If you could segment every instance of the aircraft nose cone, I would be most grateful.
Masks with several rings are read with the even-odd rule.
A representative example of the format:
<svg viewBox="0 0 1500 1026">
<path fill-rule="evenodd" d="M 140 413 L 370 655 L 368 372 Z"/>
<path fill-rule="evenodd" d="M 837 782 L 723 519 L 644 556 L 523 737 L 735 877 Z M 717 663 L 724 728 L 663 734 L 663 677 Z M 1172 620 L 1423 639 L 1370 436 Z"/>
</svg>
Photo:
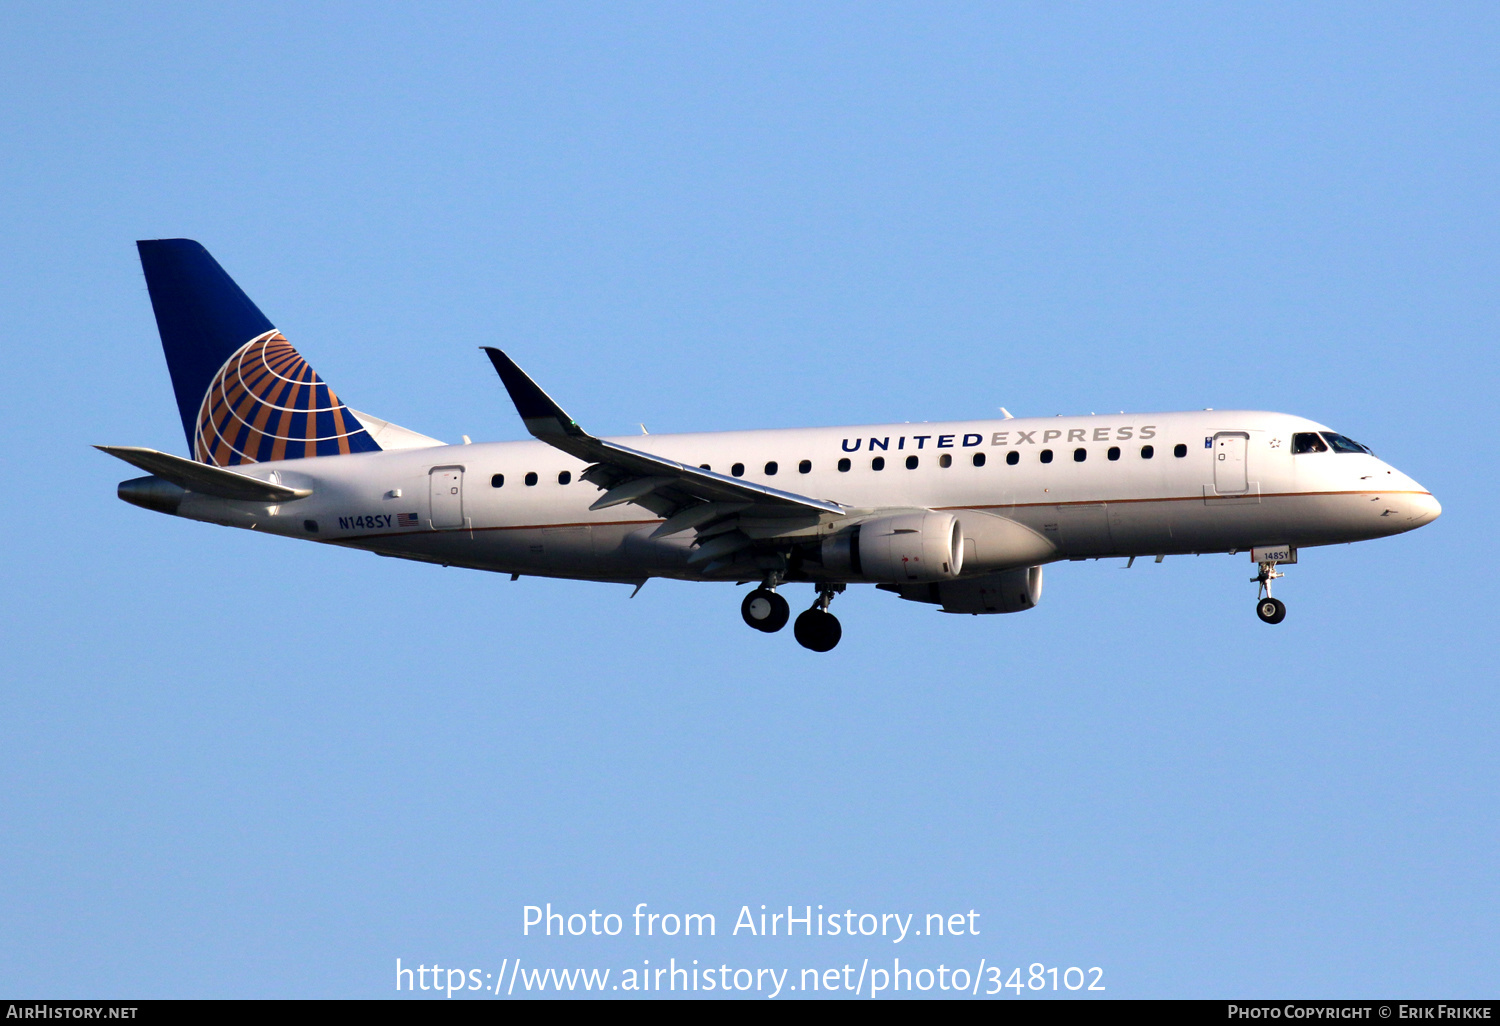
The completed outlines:
<svg viewBox="0 0 1500 1026">
<path fill-rule="evenodd" d="M 1412 503 L 1413 513 L 1411 518 L 1417 526 L 1425 525 L 1436 519 L 1441 515 L 1442 509 L 1440 503 L 1430 494 L 1415 496 Z"/>
</svg>

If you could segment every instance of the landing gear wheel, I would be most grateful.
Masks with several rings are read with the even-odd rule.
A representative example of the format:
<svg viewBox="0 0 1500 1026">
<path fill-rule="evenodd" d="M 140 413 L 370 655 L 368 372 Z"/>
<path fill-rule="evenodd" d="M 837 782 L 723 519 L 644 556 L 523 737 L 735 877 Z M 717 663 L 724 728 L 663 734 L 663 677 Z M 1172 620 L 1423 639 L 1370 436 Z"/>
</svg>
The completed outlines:
<svg viewBox="0 0 1500 1026">
<path fill-rule="evenodd" d="M 794 624 L 794 634 L 798 642 L 804 647 L 817 652 L 827 652 L 834 648 L 841 638 L 842 630 L 839 620 L 833 615 L 815 606 L 805 611 L 798 616 Z"/>
<path fill-rule="evenodd" d="M 1286 613 L 1285 604 L 1271 596 L 1271 585 L 1274 580 L 1285 576 L 1277 570 L 1275 562 L 1263 561 L 1258 563 L 1259 574 L 1250 581 L 1259 585 L 1259 597 L 1257 601 L 1257 615 L 1264 623 L 1277 624 L 1284 620 Z"/>
<path fill-rule="evenodd" d="M 773 633 L 785 627 L 790 615 L 789 606 L 786 600 L 775 592 L 764 588 L 757 588 L 748 594 L 743 601 L 741 609 L 743 619 L 749 626 L 767 633 Z"/>
<path fill-rule="evenodd" d="M 1277 599 L 1269 597 L 1258 600 L 1257 606 L 1257 614 L 1261 620 L 1269 624 L 1277 624 L 1283 621 L 1286 615 L 1286 608 L 1284 603 Z"/>
</svg>

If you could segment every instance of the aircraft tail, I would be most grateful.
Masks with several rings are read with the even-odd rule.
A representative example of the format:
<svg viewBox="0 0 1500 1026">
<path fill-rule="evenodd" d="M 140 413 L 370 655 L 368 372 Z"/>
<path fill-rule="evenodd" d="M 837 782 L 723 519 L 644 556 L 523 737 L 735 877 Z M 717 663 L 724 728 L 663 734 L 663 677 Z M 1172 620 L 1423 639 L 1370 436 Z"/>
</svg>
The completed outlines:
<svg viewBox="0 0 1500 1026">
<path fill-rule="evenodd" d="M 196 461 L 221 466 L 381 450 L 364 426 L 200 244 L 188 239 L 140 240 L 137 244 L 190 452 Z"/>
</svg>

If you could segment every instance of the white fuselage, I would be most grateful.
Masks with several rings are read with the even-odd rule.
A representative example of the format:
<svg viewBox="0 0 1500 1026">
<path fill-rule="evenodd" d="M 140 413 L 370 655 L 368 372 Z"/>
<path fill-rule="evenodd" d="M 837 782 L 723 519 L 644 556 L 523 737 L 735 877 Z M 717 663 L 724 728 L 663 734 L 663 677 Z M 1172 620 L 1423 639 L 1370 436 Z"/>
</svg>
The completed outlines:
<svg viewBox="0 0 1500 1026">
<path fill-rule="evenodd" d="M 1059 559 L 1238 551 L 1264 545 L 1310 546 L 1363 540 L 1408 531 L 1434 519 L 1441 509 L 1426 488 L 1370 454 L 1331 452 L 1292 454 L 1292 434 L 1329 429 L 1303 418 L 1269 412 L 1205 411 L 664 435 L 618 439 L 666 458 L 866 512 L 895 509 L 947 509 L 973 525 L 1009 521 L 1036 538 L 1011 555 L 965 560 L 964 575 Z M 387 555 L 510 573 L 619 581 L 661 576 L 695 579 L 744 578 L 743 570 L 691 565 L 692 532 L 652 539 L 663 518 L 632 503 L 590 512 L 601 491 L 579 478 L 586 464 L 538 440 L 415 448 L 267 463 L 235 468 L 250 476 L 312 491 L 310 497 L 271 507 L 187 493 L 176 513 L 185 517 L 371 550 Z M 806 527 L 808 538 L 837 527 L 827 517 Z"/>
</svg>

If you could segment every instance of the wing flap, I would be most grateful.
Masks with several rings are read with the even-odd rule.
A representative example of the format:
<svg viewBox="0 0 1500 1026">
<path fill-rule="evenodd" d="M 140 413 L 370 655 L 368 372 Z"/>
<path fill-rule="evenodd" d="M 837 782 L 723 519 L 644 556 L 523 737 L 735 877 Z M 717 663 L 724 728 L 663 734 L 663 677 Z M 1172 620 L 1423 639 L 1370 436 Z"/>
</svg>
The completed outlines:
<svg viewBox="0 0 1500 1026">
<path fill-rule="evenodd" d="M 717 503 L 705 502 L 687 506 L 671 516 L 653 531 L 650 537 L 655 538 L 671 536 L 688 530 L 698 529 L 712 521 L 731 516 L 750 508 L 750 503 Z"/>
</svg>

